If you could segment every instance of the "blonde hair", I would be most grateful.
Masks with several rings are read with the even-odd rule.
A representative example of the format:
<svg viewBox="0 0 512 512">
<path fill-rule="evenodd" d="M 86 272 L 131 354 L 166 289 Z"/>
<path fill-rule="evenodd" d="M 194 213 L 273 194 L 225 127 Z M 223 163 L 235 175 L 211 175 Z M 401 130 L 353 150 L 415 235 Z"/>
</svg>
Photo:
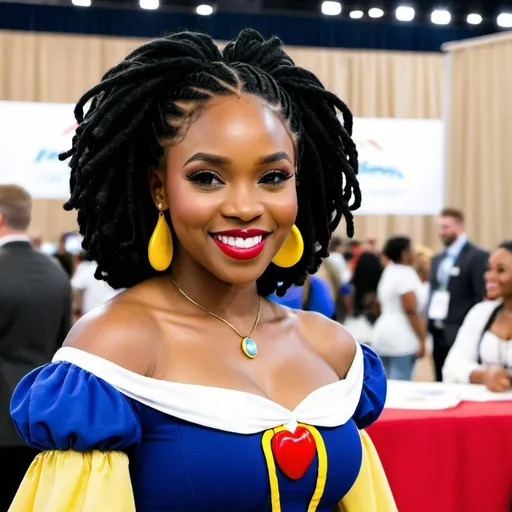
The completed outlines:
<svg viewBox="0 0 512 512">
<path fill-rule="evenodd" d="M 431 262 L 433 254 L 433 250 L 426 246 L 420 245 L 416 245 L 414 251 L 415 263 L 415 267 L 417 271 L 423 271 L 427 273 L 430 273 Z"/>
<path fill-rule="evenodd" d="M 15 185 L 0 185 L 0 214 L 3 215 L 6 225 L 15 230 L 25 231 L 28 227 L 31 221 L 32 199 L 29 193 L 22 187 Z"/>
</svg>

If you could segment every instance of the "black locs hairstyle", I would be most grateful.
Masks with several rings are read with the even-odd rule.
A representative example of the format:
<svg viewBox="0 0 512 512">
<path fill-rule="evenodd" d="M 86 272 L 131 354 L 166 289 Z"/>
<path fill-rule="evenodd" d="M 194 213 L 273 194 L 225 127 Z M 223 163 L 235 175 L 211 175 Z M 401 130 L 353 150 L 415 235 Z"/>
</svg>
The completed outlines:
<svg viewBox="0 0 512 512">
<path fill-rule="evenodd" d="M 83 236 L 83 247 L 98 264 L 96 277 L 105 280 L 115 288 L 130 287 L 156 274 L 148 263 L 147 246 L 158 215 L 151 197 L 148 184 L 148 169 L 160 166 L 164 155 L 163 141 L 175 141 L 212 96 L 247 93 L 259 96 L 279 114 L 297 139 L 298 215 L 296 223 L 304 238 L 304 254 L 299 263 L 290 269 L 283 269 L 271 264 L 258 281 L 258 292 L 264 296 L 277 291 L 281 296 L 291 284 L 304 284 L 307 274 L 316 272 L 322 258 L 327 256 L 330 237 L 344 215 L 349 236 L 353 235 L 354 228 L 352 211 L 360 207 L 361 197 L 357 176 L 357 150 L 351 138 L 353 118 L 347 106 L 335 95 L 327 91 L 312 73 L 295 65 L 276 37 L 266 40 L 254 30 L 246 29 L 221 52 L 209 35 L 191 32 L 175 33 L 143 45 L 106 73 L 99 84 L 88 91 L 76 104 L 75 115 L 78 125 L 70 150 L 60 156 L 62 161 L 70 157 L 70 200 L 63 206 L 67 210 L 77 209 L 80 232 Z M 84 116 L 84 108 L 91 99 L 91 105 Z M 343 115 L 343 124 L 338 120 L 337 111 Z"/>
</svg>

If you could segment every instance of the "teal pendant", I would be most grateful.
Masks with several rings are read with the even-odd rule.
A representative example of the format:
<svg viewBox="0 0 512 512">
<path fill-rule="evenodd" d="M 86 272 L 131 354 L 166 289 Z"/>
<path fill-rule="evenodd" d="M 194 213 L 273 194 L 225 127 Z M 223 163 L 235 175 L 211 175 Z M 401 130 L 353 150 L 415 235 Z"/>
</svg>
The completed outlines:
<svg viewBox="0 0 512 512">
<path fill-rule="evenodd" d="M 253 359 L 257 356 L 258 350 L 258 348 L 256 342 L 252 339 L 248 337 L 246 337 L 242 339 L 241 344 L 241 348 L 243 352 L 248 358 Z"/>
</svg>

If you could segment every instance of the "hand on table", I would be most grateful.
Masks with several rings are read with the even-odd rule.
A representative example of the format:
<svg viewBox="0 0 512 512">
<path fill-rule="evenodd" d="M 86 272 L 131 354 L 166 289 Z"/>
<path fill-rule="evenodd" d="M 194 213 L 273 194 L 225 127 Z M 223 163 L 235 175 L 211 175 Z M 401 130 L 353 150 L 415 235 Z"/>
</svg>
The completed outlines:
<svg viewBox="0 0 512 512">
<path fill-rule="evenodd" d="M 489 390 L 493 392 L 502 392 L 510 390 L 512 386 L 508 373 L 504 368 L 497 366 L 493 366 L 485 369 L 483 376 L 483 383 L 487 388 Z"/>
</svg>

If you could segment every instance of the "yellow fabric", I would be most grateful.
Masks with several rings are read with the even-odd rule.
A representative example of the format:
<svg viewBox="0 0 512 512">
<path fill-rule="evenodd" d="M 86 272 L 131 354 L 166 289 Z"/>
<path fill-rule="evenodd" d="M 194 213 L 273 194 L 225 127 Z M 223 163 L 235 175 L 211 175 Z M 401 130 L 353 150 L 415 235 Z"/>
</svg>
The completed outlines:
<svg viewBox="0 0 512 512">
<path fill-rule="evenodd" d="M 49 451 L 38 455 L 30 467 L 8 512 L 136 512 L 128 467 L 128 457 L 122 452 L 99 452 L 79 453 L 71 451 Z M 360 471 L 355 483 L 337 507 L 336 512 L 398 512 L 395 502 L 377 453 L 373 444 L 366 432 L 360 432 L 363 453 Z M 284 429 L 282 428 L 265 432 L 262 442 L 268 467 L 272 499 L 272 512 L 280 512 L 279 492 L 270 442 L 275 432 Z M 316 430 L 308 427 L 315 437 L 319 458 L 319 474 L 315 494 L 308 510 L 315 510 L 322 493 L 327 469 L 327 460 L 321 435 L 319 441 Z"/>
<path fill-rule="evenodd" d="M 135 512 L 135 505 L 128 467 L 128 457 L 122 452 L 97 452 L 81 453 L 70 451 L 49 451 L 38 455 L 33 462 L 28 471 L 8 512 Z"/>
<path fill-rule="evenodd" d="M 265 431 L 262 437 L 262 446 L 267 466 L 267 469 L 269 477 L 269 483 L 271 498 L 271 508 L 272 512 L 281 512 L 279 486 L 276 471 L 276 467 L 271 446 L 271 441 L 276 432 L 284 430 L 284 427 L 279 427 L 273 430 L 269 430 Z"/>
<path fill-rule="evenodd" d="M 316 444 L 318 461 L 318 473 L 315 491 L 308 508 L 306 512 L 316 512 L 318 506 L 323 495 L 327 478 L 328 463 L 328 459 L 325 444 L 319 431 L 315 427 L 308 425 L 301 425 L 304 427 L 312 434 Z"/>
<path fill-rule="evenodd" d="M 364 431 L 360 431 L 361 441 L 363 452 L 361 468 L 357 478 L 352 487 L 337 507 L 337 512 L 398 512 L 392 493 L 378 455 L 376 450 L 368 434 Z"/>
</svg>

